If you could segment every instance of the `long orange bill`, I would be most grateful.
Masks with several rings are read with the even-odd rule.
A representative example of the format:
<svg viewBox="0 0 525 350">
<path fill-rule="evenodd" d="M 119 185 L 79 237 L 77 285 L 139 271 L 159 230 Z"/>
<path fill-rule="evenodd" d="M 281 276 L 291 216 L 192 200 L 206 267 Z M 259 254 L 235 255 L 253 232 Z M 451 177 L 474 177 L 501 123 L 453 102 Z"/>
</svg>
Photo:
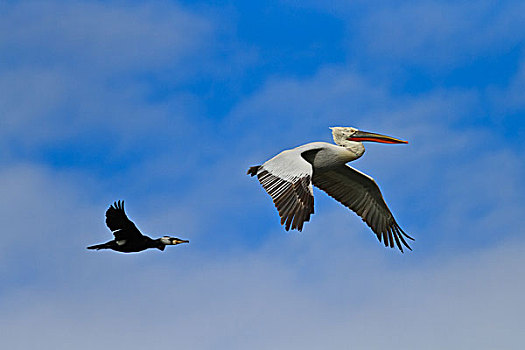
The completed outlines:
<svg viewBox="0 0 525 350">
<path fill-rule="evenodd" d="M 352 141 L 365 142 L 363 141 L 374 142 L 392 144 L 400 144 L 402 143 L 407 145 L 408 141 L 401 140 L 393 137 L 364 131 L 358 131 L 348 138 L 348 140 Z"/>
</svg>

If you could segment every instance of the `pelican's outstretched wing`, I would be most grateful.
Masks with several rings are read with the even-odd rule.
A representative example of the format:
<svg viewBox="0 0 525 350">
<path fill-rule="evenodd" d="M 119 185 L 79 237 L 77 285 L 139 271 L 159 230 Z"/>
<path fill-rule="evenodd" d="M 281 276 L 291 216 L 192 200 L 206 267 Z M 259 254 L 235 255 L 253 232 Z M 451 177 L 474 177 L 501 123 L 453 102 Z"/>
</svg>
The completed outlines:
<svg viewBox="0 0 525 350">
<path fill-rule="evenodd" d="M 124 201 L 119 200 L 107 209 L 106 214 L 106 224 L 110 230 L 111 230 L 117 241 L 121 240 L 125 240 L 139 236 L 143 236 L 135 225 L 127 216 L 124 210 Z"/>
<path fill-rule="evenodd" d="M 375 233 L 381 243 L 382 238 L 385 246 L 394 247 L 394 239 L 398 248 L 403 252 L 402 244 L 410 250 L 412 250 L 403 237 L 414 240 L 400 228 L 386 204 L 383 198 L 379 188 L 373 179 L 367 175 L 347 165 L 343 165 L 327 171 L 319 172 L 314 172 L 312 181 L 314 185 L 324 191 L 329 195 L 359 215 Z"/>
<path fill-rule="evenodd" d="M 305 160 L 302 156 L 302 150 L 296 149 L 283 151 L 260 166 L 251 167 L 247 172 L 252 176 L 257 175 L 259 181 L 268 194 L 271 196 L 281 218 L 281 224 L 284 225 L 286 230 L 293 229 L 302 230 L 304 222 L 309 221 L 310 215 L 314 213 L 314 204 L 313 191 L 311 181 L 313 170 L 312 165 Z"/>
</svg>

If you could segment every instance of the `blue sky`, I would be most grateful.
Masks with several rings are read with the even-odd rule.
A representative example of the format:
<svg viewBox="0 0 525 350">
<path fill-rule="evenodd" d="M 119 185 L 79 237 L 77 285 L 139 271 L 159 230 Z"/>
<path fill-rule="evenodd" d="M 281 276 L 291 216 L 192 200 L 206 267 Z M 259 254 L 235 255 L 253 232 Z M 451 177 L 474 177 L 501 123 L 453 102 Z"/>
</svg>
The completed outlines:
<svg viewBox="0 0 525 350">
<path fill-rule="evenodd" d="M 518 1 L 425 1 L 414 3 L 370 1 L 282 1 L 258 3 L 239 1 L 5 1 L 0 3 L 0 171 L 2 239 L 0 243 L 0 325 L 3 345 L 11 349 L 171 348 L 214 349 L 425 348 L 520 349 L 525 339 L 522 333 L 525 249 L 520 218 L 525 209 L 524 167 L 525 109 L 525 5 Z M 416 239 L 412 252 L 404 254 L 382 247 L 359 217 L 315 189 L 316 213 L 301 233 L 284 231 L 270 199 L 254 179 L 244 175 L 249 166 L 259 164 L 284 149 L 312 141 L 331 141 L 330 126 L 352 126 L 409 140 L 408 146 L 368 145 L 366 154 L 352 165 L 375 178 L 400 225 Z M 155 237 L 168 233 L 191 241 L 190 245 L 129 255 L 87 251 L 86 246 L 111 239 L 103 220 L 106 208 L 117 199 L 125 199 L 128 214 L 145 233 Z"/>
</svg>

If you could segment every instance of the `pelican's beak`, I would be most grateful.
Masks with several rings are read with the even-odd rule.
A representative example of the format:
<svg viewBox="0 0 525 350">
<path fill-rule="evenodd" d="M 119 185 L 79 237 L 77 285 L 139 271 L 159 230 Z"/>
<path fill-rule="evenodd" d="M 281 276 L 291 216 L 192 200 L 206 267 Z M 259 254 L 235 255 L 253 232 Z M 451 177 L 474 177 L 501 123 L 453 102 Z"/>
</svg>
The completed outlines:
<svg viewBox="0 0 525 350">
<path fill-rule="evenodd" d="M 393 137 L 359 130 L 354 133 L 353 135 L 348 138 L 348 140 L 361 142 L 366 141 L 382 143 L 395 144 L 403 143 L 407 145 L 408 141 L 401 140 Z"/>
<path fill-rule="evenodd" d="M 173 238 L 172 240 L 172 244 L 175 245 L 183 243 L 189 243 L 189 240 L 184 240 L 176 238 Z"/>
</svg>

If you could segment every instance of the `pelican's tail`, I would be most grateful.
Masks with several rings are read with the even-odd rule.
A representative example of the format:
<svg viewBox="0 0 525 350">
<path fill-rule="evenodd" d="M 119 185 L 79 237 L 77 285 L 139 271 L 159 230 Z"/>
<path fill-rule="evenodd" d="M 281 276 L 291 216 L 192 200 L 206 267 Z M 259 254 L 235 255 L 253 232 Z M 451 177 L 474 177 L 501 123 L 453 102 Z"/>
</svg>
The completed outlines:
<svg viewBox="0 0 525 350">
<path fill-rule="evenodd" d="M 261 166 L 259 165 L 257 166 L 253 166 L 248 169 L 247 174 L 252 175 L 250 176 L 255 176 L 260 168 Z"/>
</svg>

